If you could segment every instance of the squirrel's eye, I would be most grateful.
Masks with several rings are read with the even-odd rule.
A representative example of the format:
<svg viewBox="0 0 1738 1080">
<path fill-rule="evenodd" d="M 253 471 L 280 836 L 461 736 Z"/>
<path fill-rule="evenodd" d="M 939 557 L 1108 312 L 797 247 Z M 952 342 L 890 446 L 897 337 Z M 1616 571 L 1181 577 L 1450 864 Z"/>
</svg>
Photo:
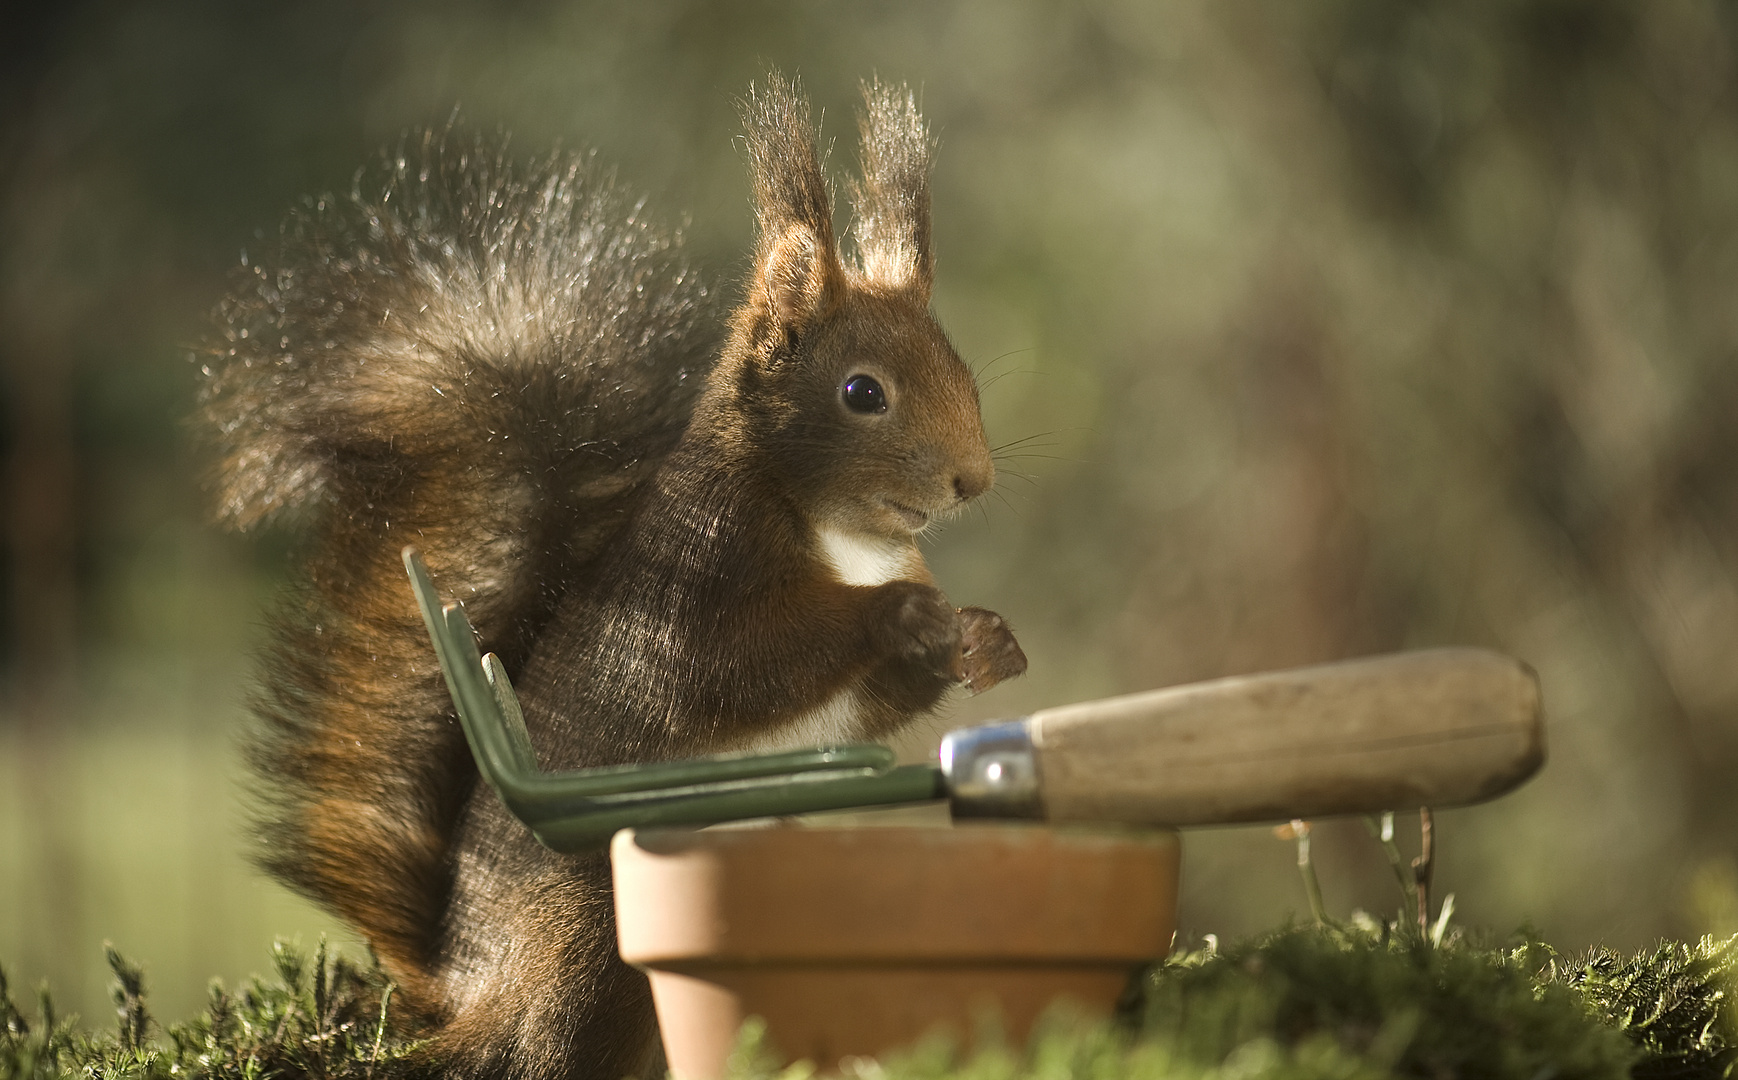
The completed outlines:
<svg viewBox="0 0 1738 1080">
<path fill-rule="evenodd" d="M 859 374 L 851 377 L 844 383 L 843 394 L 845 404 L 853 411 L 866 414 L 881 413 L 886 411 L 888 407 L 885 392 L 879 382 L 871 376 Z"/>
</svg>

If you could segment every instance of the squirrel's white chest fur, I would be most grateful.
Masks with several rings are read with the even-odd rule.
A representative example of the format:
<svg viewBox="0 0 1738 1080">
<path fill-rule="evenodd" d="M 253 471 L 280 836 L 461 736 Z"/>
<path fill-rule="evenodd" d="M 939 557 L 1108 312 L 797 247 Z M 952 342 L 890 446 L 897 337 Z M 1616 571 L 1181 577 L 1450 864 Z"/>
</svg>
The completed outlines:
<svg viewBox="0 0 1738 1080">
<path fill-rule="evenodd" d="M 920 554 L 912 542 L 875 537 L 822 526 L 815 531 L 819 552 L 842 584 L 871 587 L 902 579 L 927 579 L 927 573 Z M 780 750 L 857 742 L 863 738 L 859 695 L 855 686 L 847 686 L 821 705 L 749 740 L 741 749 L 750 752 L 774 752 Z"/>
<path fill-rule="evenodd" d="M 864 535 L 822 526 L 816 530 L 816 538 L 822 557 L 832 568 L 839 581 L 848 585 L 875 586 L 904 578 L 923 579 L 922 557 L 911 542 Z"/>
</svg>

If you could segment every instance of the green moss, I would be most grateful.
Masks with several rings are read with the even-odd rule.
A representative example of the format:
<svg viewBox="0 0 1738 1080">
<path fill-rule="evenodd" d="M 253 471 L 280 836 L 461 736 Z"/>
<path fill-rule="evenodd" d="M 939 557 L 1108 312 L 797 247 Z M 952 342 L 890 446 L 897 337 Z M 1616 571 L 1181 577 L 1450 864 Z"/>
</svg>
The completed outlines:
<svg viewBox="0 0 1738 1080">
<path fill-rule="evenodd" d="M 1439 946 L 1417 934 L 1370 922 L 1366 927 L 1292 927 L 1228 947 L 1184 952 L 1146 974 L 1132 990 L 1119 1023 L 1090 1025 L 1052 1016 L 1023 1050 L 990 1041 L 968 1054 L 944 1042 L 931 1042 L 863 1070 L 879 1080 L 1111 1080 L 1291 1080 L 1389 1078 L 1513 1080 L 1700 1080 L 1727 1076 L 1734 1030 L 1728 1017 L 1726 983 L 1733 973 L 1734 942 L 1668 946 L 1633 958 L 1600 951 L 1571 964 L 1536 940 L 1484 947 L 1452 939 Z M 733 1080 L 799 1080 L 810 1072 L 805 1064 L 778 1070 L 751 1027 L 733 1068 Z"/>
<path fill-rule="evenodd" d="M 1550 977 L 1551 950 L 1535 943 L 1485 948 L 1454 941 L 1439 947 L 1413 933 L 1311 927 L 1288 929 L 1217 952 L 1187 954 L 1153 972 L 1142 991 L 1139 1037 L 1175 1046 L 1192 1061 L 1216 1065 L 1265 1042 L 1279 1050 L 1270 1075 L 1293 1075 L 1284 1057 L 1329 1044 L 1377 1074 L 1410 1077 L 1475 1077 L 1505 1080 L 1622 1078 L 1638 1056 L 1634 1042 L 1592 1012 L 1578 990 Z"/>
<path fill-rule="evenodd" d="M 1544 973 L 1544 980 L 1574 989 L 1594 1016 L 1610 1028 L 1623 1032 L 1642 1052 L 1632 1074 L 1639 1080 L 1698 1080 L 1729 1077 L 1738 1063 L 1738 1032 L 1731 995 L 1734 975 L 1738 973 L 1738 938 L 1723 940 L 1704 938 L 1695 945 L 1665 942 L 1652 952 L 1626 957 L 1602 949 L 1572 964 L 1553 960 Z"/>
<path fill-rule="evenodd" d="M 35 1018 L 27 1018 L 10 997 L 4 974 L 0 971 L 0 1079 L 39 1080 L 67 1077 L 153 1080 L 171 1077 L 261 1079 L 314 1077 L 338 1080 L 396 1080 L 434 1074 L 417 1056 L 418 1032 L 412 1023 L 392 1010 L 390 985 L 376 968 L 362 968 L 320 946 L 311 961 L 301 952 L 281 942 L 272 950 L 276 980 L 254 979 L 236 995 L 213 983 L 207 1009 L 196 1019 L 159 1030 L 146 1008 L 143 974 L 111 948 L 107 955 L 115 977 L 116 1030 L 110 1034 L 84 1032 L 57 1018 L 46 988 L 39 993 Z"/>
<path fill-rule="evenodd" d="M 1291 927 L 1228 947 L 1184 952 L 1138 979 L 1115 1022 L 1085 1022 L 1060 1014 L 1048 1018 L 1024 1048 L 983 1037 L 969 1053 L 935 1039 L 854 1070 L 866 1080 L 1377 1080 L 1385 1078 L 1524 1080 L 1725 1080 L 1738 1056 L 1728 982 L 1738 970 L 1738 940 L 1672 944 L 1632 957 L 1601 950 L 1571 962 L 1536 940 L 1488 947 L 1454 939 L 1441 943 L 1369 922 L 1363 927 Z M 0 1078 L 125 1077 L 351 1078 L 395 1080 L 437 1073 L 419 1054 L 418 1032 L 392 1008 L 390 987 L 376 970 L 362 968 L 319 949 L 311 960 L 281 944 L 274 952 L 276 979 L 253 981 L 237 995 L 216 988 L 201 1018 L 160 1030 L 149 1018 L 141 973 L 111 951 L 118 1024 L 112 1033 L 91 1035 L 57 1018 L 45 991 L 28 1020 L 0 983 Z M 808 1065 L 780 1068 L 750 1024 L 731 1068 L 733 1080 L 798 1080 L 814 1072 Z"/>
</svg>

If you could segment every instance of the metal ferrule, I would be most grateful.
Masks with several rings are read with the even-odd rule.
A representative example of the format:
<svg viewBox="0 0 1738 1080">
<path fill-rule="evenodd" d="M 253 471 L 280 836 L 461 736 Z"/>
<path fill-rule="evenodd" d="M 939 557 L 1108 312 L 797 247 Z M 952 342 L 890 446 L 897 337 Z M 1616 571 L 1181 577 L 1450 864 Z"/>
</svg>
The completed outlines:
<svg viewBox="0 0 1738 1080">
<path fill-rule="evenodd" d="M 945 777 L 954 818 L 1044 819 L 1044 812 L 1037 761 L 1026 718 L 954 731 L 944 737 L 940 746 L 940 766 Z"/>
</svg>

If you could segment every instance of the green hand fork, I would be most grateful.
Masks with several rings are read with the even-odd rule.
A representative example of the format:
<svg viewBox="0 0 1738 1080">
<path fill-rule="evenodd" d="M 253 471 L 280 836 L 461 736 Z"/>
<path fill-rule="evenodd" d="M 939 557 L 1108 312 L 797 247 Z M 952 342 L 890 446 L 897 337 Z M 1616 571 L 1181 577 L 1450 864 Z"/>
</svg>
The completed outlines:
<svg viewBox="0 0 1738 1080">
<path fill-rule="evenodd" d="M 412 547 L 404 550 L 404 562 L 478 770 L 507 806 L 548 848 L 571 852 L 603 847 L 619 828 L 659 825 L 702 825 L 731 820 L 802 814 L 842 808 L 922 802 L 944 797 L 931 766 L 896 767 L 893 751 L 875 744 L 797 750 L 771 754 L 725 754 L 689 760 L 555 772 L 541 772 L 506 671 L 496 655 L 480 656 L 474 632 L 459 604 L 442 604 L 424 562 Z"/>
<path fill-rule="evenodd" d="M 736 820 L 948 800 L 954 817 L 1170 826 L 1278 820 L 1465 804 L 1502 795 L 1535 773 L 1545 758 L 1538 680 L 1524 664 L 1486 649 L 1435 649 L 1208 682 L 1048 709 L 1014 720 L 953 731 L 943 738 L 935 763 L 898 766 L 890 748 L 863 744 L 552 772 L 541 771 L 505 668 L 494 654 L 480 655 L 474 631 L 459 604 L 443 604 L 419 554 L 406 547 L 403 560 L 479 773 L 542 844 L 563 853 L 601 849 L 621 827 L 700 826 Z"/>
</svg>

